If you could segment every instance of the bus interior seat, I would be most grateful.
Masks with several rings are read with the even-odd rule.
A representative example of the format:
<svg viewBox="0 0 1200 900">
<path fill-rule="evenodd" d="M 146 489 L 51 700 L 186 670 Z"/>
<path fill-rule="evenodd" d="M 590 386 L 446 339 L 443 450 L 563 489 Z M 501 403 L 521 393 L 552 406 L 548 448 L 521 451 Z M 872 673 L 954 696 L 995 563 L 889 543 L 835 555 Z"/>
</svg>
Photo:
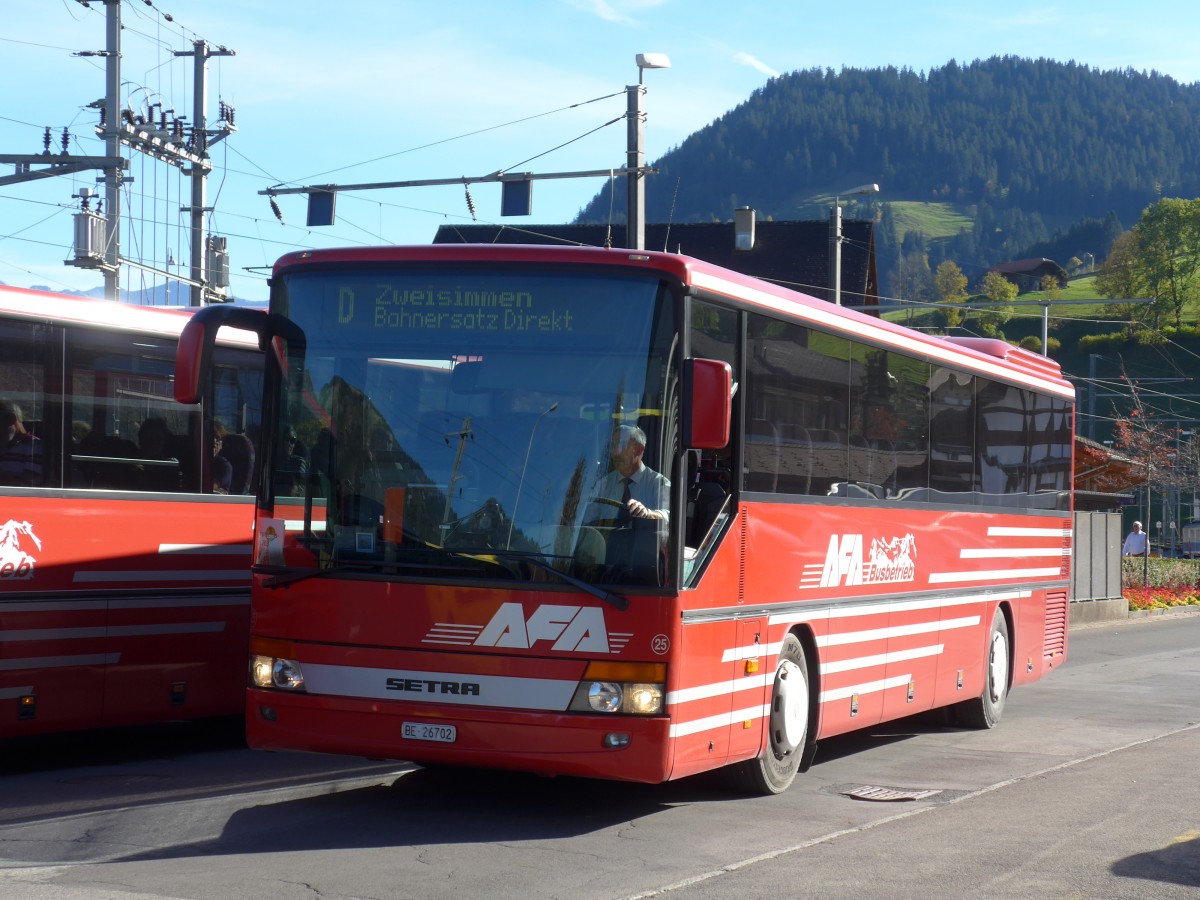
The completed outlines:
<svg viewBox="0 0 1200 900">
<path fill-rule="evenodd" d="M 688 491 L 686 501 L 685 545 L 693 547 L 698 547 L 718 516 L 728 494 L 727 486 L 728 480 L 726 472 L 711 465 L 705 467 L 705 460 L 698 458 L 699 454 L 691 451 L 688 455 Z"/>
<path fill-rule="evenodd" d="M 133 465 L 124 461 L 136 458 L 139 454 L 137 444 L 132 440 L 97 432 L 93 430 L 81 440 L 77 455 L 92 458 L 77 463 L 87 488 L 125 490 L 136 489 L 136 471 Z M 103 460 L 111 459 L 112 463 Z"/>
</svg>

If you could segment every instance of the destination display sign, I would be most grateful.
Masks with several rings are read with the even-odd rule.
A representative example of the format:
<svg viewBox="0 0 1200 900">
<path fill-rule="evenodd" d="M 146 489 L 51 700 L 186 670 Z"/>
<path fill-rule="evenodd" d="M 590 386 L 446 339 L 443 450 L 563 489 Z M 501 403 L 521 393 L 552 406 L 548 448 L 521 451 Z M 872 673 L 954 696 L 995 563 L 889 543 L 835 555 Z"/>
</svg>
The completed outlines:
<svg viewBox="0 0 1200 900">
<path fill-rule="evenodd" d="M 513 345 L 527 339 L 539 343 L 549 337 L 593 346 L 640 331 L 654 318 L 659 282 L 656 278 L 512 271 L 492 272 L 433 272 L 422 270 L 365 273 L 305 272 L 288 278 L 289 314 L 309 332 L 311 315 L 319 317 L 321 331 L 372 341 L 466 339 L 473 343 Z"/>
</svg>

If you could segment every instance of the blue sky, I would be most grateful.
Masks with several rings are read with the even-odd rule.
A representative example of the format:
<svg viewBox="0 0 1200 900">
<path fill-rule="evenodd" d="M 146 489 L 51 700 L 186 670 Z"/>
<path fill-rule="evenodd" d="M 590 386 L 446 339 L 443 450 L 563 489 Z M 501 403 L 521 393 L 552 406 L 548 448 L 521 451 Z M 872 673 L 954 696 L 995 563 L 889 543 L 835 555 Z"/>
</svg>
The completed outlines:
<svg viewBox="0 0 1200 900">
<path fill-rule="evenodd" d="M 258 191 L 271 186 L 474 177 L 502 170 L 548 173 L 621 167 L 625 156 L 625 86 L 637 82 L 636 53 L 666 53 L 673 68 L 645 73 L 646 151 L 651 161 L 736 106 L 775 75 L 806 68 L 899 66 L 919 70 L 1001 54 L 1071 60 L 1100 69 L 1156 70 L 1186 83 L 1200 82 L 1200 16 L 1190 1 L 1040 3 L 927 0 L 833 4 L 796 0 L 524 0 L 512 4 L 487 0 L 289 0 L 283 3 L 230 0 L 124 0 L 123 73 L 129 105 L 156 101 L 190 116 L 192 60 L 173 55 L 199 38 L 236 53 L 209 61 L 209 117 L 215 119 L 218 97 L 236 107 L 238 132 L 213 149 L 214 172 L 209 181 L 210 228 L 229 239 L 232 292 L 244 299 L 266 299 L 266 266 L 293 249 L 343 245 L 428 243 L 439 225 L 472 222 L 461 185 L 341 194 L 334 228 L 306 229 L 304 199 L 281 196 L 282 225 Z M 104 95 L 103 60 L 72 54 L 105 46 L 103 0 L 5 0 L 0 49 L 0 153 L 41 153 L 43 127 L 53 126 L 55 152 L 64 126 L 70 129 L 72 154 L 102 154 L 89 103 Z M 102 285 L 99 274 L 62 265 L 71 254 L 73 194 L 96 183 L 91 172 L 0 187 L 0 282 L 80 290 Z M 179 206 L 188 204 L 189 184 L 175 169 L 136 157 L 125 208 L 138 224 L 122 250 L 159 269 L 189 256 Z M 478 221 L 521 225 L 570 221 L 606 179 L 557 179 L 534 183 L 532 217 L 500 219 L 500 186 L 486 183 L 471 188 Z M 123 286 L 149 286 L 152 277 L 126 270 Z"/>
</svg>

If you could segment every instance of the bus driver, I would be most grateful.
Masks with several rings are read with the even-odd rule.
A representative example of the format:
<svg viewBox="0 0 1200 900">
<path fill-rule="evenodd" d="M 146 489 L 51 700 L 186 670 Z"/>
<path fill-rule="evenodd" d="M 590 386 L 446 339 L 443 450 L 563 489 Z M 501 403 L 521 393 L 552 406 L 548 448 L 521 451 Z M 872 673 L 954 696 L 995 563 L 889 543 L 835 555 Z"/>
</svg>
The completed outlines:
<svg viewBox="0 0 1200 900">
<path fill-rule="evenodd" d="M 670 482 L 667 478 L 646 466 L 642 460 L 647 440 L 643 430 L 635 426 L 621 425 L 613 430 L 609 449 L 612 468 L 598 483 L 594 495 L 620 504 L 622 517 L 667 521 L 669 513 Z"/>
</svg>

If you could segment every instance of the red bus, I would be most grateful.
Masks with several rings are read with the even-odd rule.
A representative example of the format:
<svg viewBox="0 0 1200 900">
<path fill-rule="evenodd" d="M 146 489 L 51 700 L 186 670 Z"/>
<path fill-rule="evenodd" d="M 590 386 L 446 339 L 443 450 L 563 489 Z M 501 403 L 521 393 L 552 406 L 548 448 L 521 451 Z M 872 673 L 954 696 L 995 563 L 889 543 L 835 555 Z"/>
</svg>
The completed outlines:
<svg viewBox="0 0 1200 900">
<path fill-rule="evenodd" d="M 987 728 L 999 721 L 1010 687 L 1040 678 L 1066 657 L 1074 393 L 1053 362 L 999 341 L 934 338 L 677 254 L 582 248 L 439 246 L 291 253 L 275 264 L 268 318 L 213 306 L 194 317 L 181 338 L 176 397 L 194 401 L 209 343 L 222 323 L 258 330 L 269 353 L 253 574 L 247 730 L 249 745 L 656 783 L 726 766 L 735 781 L 756 792 L 781 792 L 812 759 L 818 740 L 937 707 L 953 707 L 961 724 Z M 273 469 L 281 437 L 294 432 L 312 449 L 299 487 Z M 304 495 L 304 522 L 289 530 L 280 493 Z"/>
<path fill-rule="evenodd" d="M 0 628 L 0 738 L 60 731 L 242 713 L 244 706 L 243 662 L 248 638 L 250 561 L 254 498 L 249 494 L 251 442 L 257 440 L 261 418 L 263 360 L 252 335 L 229 330 L 215 348 L 204 386 L 202 410 L 173 401 L 176 342 L 190 312 L 0 287 Z"/>
</svg>

